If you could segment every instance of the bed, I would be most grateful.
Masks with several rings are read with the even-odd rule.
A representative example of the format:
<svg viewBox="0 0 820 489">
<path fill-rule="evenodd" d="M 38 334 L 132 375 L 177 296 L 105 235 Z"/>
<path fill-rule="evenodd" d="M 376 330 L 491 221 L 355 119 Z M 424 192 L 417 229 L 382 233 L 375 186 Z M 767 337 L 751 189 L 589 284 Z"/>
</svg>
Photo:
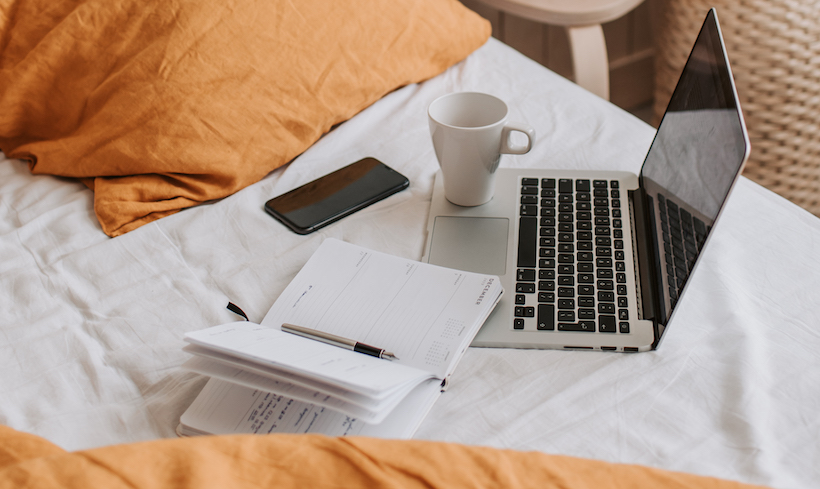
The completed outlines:
<svg viewBox="0 0 820 489">
<path fill-rule="evenodd" d="M 327 131 L 288 163 L 227 196 L 143 223 L 111 239 L 95 216 L 95 194 L 82 179 L 33 174 L 27 161 L 3 157 L 0 169 L 0 424 L 35 435 L 69 451 L 172 438 L 180 417 L 207 380 L 182 370 L 184 332 L 237 320 L 225 306 L 232 300 L 257 322 L 320 243 L 330 237 L 417 260 L 422 257 L 428 211 L 437 164 L 427 129 L 426 107 L 435 97 L 457 90 L 489 92 L 508 102 L 512 119 L 534 126 L 538 139 L 529 155 L 503 157 L 502 166 L 512 167 L 638 170 L 655 132 L 649 125 L 555 74 L 492 38 L 462 60 L 430 79 L 391 90 Z M 659 351 L 638 354 L 470 348 L 442 396 L 415 434 L 416 440 L 531 451 L 649 467 L 782 488 L 815 487 L 820 478 L 820 301 L 820 219 L 742 177 L 736 186 L 692 284 Z M 365 156 L 376 157 L 409 177 L 410 188 L 311 235 L 297 236 L 264 213 L 265 200 Z"/>
</svg>

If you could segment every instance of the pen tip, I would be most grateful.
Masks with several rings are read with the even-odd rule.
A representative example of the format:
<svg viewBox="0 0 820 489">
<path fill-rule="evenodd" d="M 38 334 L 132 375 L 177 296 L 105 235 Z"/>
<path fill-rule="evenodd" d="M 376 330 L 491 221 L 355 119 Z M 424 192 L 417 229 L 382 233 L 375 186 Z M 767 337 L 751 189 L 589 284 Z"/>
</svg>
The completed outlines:
<svg viewBox="0 0 820 489">
<path fill-rule="evenodd" d="M 382 355 L 382 357 L 387 359 L 394 360 L 398 360 L 398 356 L 397 358 L 393 353 L 388 352 L 384 352 Z"/>
</svg>

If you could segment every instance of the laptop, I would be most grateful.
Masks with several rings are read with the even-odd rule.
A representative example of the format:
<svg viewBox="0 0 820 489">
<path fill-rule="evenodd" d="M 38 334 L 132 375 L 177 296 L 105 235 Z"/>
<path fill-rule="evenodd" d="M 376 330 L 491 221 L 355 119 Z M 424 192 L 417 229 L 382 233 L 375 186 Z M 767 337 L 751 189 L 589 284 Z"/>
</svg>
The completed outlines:
<svg viewBox="0 0 820 489">
<path fill-rule="evenodd" d="M 715 9 L 709 10 L 639 174 L 616 171 L 566 171 L 542 169 L 498 169 L 494 199 L 478 207 L 460 207 L 445 200 L 440 173 L 436 179 L 428 223 L 428 236 L 423 260 L 434 264 L 500 276 L 506 293 L 475 339 L 472 346 L 522 348 L 580 349 L 629 352 L 657 349 L 697 266 L 720 212 L 749 155 L 750 146 Z"/>
</svg>

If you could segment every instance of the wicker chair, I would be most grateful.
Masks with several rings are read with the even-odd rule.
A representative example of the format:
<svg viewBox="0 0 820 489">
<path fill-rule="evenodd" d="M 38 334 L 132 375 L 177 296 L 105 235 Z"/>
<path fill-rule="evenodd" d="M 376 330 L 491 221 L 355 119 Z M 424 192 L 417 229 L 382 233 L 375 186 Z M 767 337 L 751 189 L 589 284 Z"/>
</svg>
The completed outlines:
<svg viewBox="0 0 820 489">
<path fill-rule="evenodd" d="M 656 69 L 655 118 L 659 118 L 667 104 L 707 10 L 712 6 L 716 7 L 726 43 L 752 145 L 752 152 L 744 175 L 820 216 L 820 0 L 666 0 L 663 25 L 658 31 L 658 48 Z"/>
</svg>

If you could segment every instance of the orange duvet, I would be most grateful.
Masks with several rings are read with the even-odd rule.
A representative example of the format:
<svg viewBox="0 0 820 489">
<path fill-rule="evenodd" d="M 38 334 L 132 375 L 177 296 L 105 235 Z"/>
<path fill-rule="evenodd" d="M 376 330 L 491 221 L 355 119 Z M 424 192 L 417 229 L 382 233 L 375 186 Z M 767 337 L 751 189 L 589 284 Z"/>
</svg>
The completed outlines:
<svg viewBox="0 0 820 489">
<path fill-rule="evenodd" d="M 316 435 L 244 435 L 162 440 L 107 447 L 77 452 L 66 452 L 41 438 L 0 426 L 0 488 L 127 488 L 131 489 L 360 488 L 452 488 L 569 489 L 674 488 L 725 489 L 754 487 L 728 481 L 629 465 L 620 465 L 569 457 L 424 441 L 403 441 L 362 438 L 332 438 Z"/>
</svg>

